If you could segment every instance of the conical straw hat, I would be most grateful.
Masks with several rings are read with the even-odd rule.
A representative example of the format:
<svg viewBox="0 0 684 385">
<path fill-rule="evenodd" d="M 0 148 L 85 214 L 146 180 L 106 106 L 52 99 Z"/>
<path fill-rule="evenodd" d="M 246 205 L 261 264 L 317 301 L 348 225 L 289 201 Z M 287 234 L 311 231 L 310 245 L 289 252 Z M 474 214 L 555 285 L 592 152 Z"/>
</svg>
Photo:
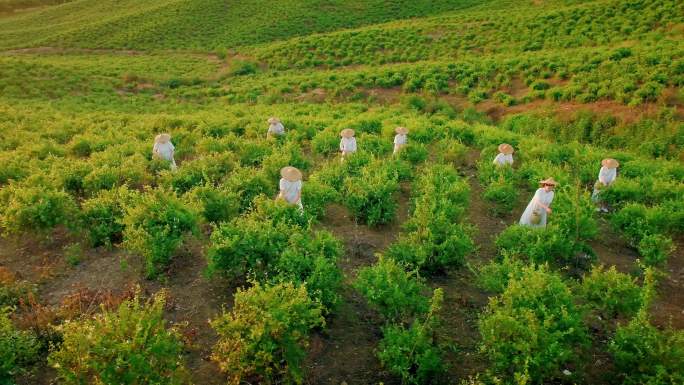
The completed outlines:
<svg viewBox="0 0 684 385">
<path fill-rule="evenodd" d="M 276 117 L 271 117 L 266 121 L 270 124 L 273 124 L 278 123 L 281 121 Z"/>
<path fill-rule="evenodd" d="M 294 167 L 290 166 L 285 166 L 287 167 L 282 168 L 280 173 L 283 178 L 289 181 L 293 182 L 298 181 L 302 179 L 302 175 L 301 171 Z"/>
<path fill-rule="evenodd" d="M 405 127 L 403 127 L 399 126 L 401 127 L 396 127 L 395 130 L 396 133 L 399 134 L 405 135 L 408 134 L 408 129 Z"/>
<path fill-rule="evenodd" d="M 544 185 L 548 185 L 557 186 L 560 184 L 554 180 L 555 179 L 551 177 L 540 181 L 539 180 L 539 184 Z"/>
<path fill-rule="evenodd" d="M 345 128 L 347 129 L 343 129 L 340 133 L 341 136 L 347 138 L 353 137 L 355 135 L 354 130 L 350 128 Z"/>
<path fill-rule="evenodd" d="M 514 150 L 512 146 L 511 145 L 506 143 L 503 143 L 498 146 L 499 153 L 500 152 L 504 154 L 513 154 Z"/>
<path fill-rule="evenodd" d="M 164 133 L 157 135 L 155 138 L 155 143 L 166 143 L 170 141 L 171 137 L 168 133 Z"/>
<path fill-rule="evenodd" d="M 617 160 L 610 158 L 606 158 L 608 159 L 603 159 L 601 163 L 602 165 L 603 166 L 612 169 L 619 167 L 619 163 Z"/>
</svg>

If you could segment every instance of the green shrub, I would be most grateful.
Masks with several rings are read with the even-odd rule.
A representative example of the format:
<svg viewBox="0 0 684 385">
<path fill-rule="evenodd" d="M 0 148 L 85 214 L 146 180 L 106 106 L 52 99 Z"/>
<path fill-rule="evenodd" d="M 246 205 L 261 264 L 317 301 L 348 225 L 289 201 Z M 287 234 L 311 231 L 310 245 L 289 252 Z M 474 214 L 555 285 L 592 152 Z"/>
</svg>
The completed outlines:
<svg viewBox="0 0 684 385">
<path fill-rule="evenodd" d="M 417 315 L 425 313 L 428 309 L 428 298 L 423 295 L 428 289 L 415 272 L 406 272 L 403 267 L 391 258 L 385 258 L 381 257 L 375 265 L 362 268 L 353 286 L 361 293 L 371 306 L 381 314 L 390 322 L 399 322 L 408 320 Z"/>
<path fill-rule="evenodd" d="M 253 200 L 258 196 L 263 194 L 270 197 L 276 195 L 278 184 L 269 180 L 264 174 L 253 169 L 242 168 L 237 170 L 226 180 L 225 185 L 228 191 L 236 193 L 240 195 L 240 211 L 247 211 L 253 204 Z"/>
<path fill-rule="evenodd" d="M 503 293 L 498 297 L 491 299 L 479 322 L 479 329 L 482 336 L 482 351 L 489 357 L 496 372 L 512 377 L 516 373 L 521 374 L 527 371 L 533 383 L 545 383 L 561 376 L 560 369 L 565 365 L 578 360 L 578 347 L 583 346 L 587 339 L 586 330 L 582 323 L 582 315 L 573 302 L 572 294 L 559 275 L 542 266 L 541 268 L 525 267 L 519 279 L 511 279 Z"/>
<path fill-rule="evenodd" d="M 598 233 L 598 226 L 595 217 L 595 206 L 591 200 L 589 193 L 581 189 L 577 186 L 569 186 L 556 193 L 558 198 L 554 202 L 553 220 L 555 225 L 571 240 L 577 243 L 587 241 L 595 238 Z"/>
<path fill-rule="evenodd" d="M 508 282 L 512 279 L 520 279 L 522 274 L 523 269 L 526 265 L 521 260 L 504 255 L 500 261 L 493 261 L 488 264 L 481 267 L 478 272 L 477 277 L 478 286 L 488 291 L 495 293 L 502 293 L 508 285 Z"/>
<path fill-rule="evenodd" d="M 39 350 L 40 346 L 36 338 L 29 332 L 16 330 L 9 317 L 10 309 L 3 306 L 0 310 L 0 383 L 5 384 L 13 384 L 13 377 L 21 373 L 31 364 L 38 360 Z"/>
<path fill-rule="evenodd" d="M 579 289 L 578 294 L 594 309 L 606 318 L 612 318 L 618 315 L 631 317 L 639 310 L 642 304 L 642 297 L 641 288 L 637 285 L 636 280 L 628 275 L 618 272 L 613 265 L 606 271 L 602 265 L 593 267 L 590 273 L 584 275 Z"/>
<path fill-rule="evenodd" d="M 383 338 L 380 342 L 378 349 L 378 356 L 383 366 L 387 368 L 390 372 L 401 377 L 403 384 L 433 384 L 445 370 L 441 350 L 435 338 L 435 330 L 439 323 L 439 314 L 443 301 L 443 293 L 441 289 L 436 289 L 434 293 L 428 313 L 424 320 L 415 320 L 409 328 L 399 325 L 389 325 L 383 328 Z"/>
<path fill-rule="evenodd" d="M 5 233 L 19 234 L 23 232 L 34 232 L 47 233 L 59 225 L 75 227 L 76 205 L 70 194 L 44 187 L 22 187 L 11 185 L 4 189 L 0 195 L 0 202 L 2 206 L 0 210 L 0 225 Z"/>
<path fill-rule="evenodd" d="M 210 239 L 210 246 L 207 253 L 208 263 L 208 270 L 210 274 L 222 273 L 232 277 L 239 277 L 251 272 L 262 275 L 265 271 L 276 259 L 285 247 L 293 229 L 285 223 L 278 223 L 248 217 L 244 218 L 238 218 L 230 222 L 220 224 L 212 233 Z"/>
<path fill-rule="evenodd" d="M 668 258 L 675 250 L 675 245 L 671 238 L 660 234 L 649 234 L 643 236 L 639 242 L 638 247 L 639 254 L 643 257 L 644 263 L 650 266 L 661 266 L 666 264 Z"/>
<path fill-rule="evenodd" d="M 258 64 L 250 61 L 244 60 L 233 60 L 231 65 L 230 74 L 234 76 L 240 76 L 254 74 L 259 70 Z"/>
<path fill-rule="evenodd" d="M 661 331 L 651 324 L 645 311 L 640 311 L 637 316 L 626 325 L 618 327 L 614 337 L 609 346 L 609 350 L 613 356 L 618 375 L 622 384 L 629 385 L 639 385 L 643 384 L 656 385 L 671 385 L 684 383 L 684 331 L 668 329 Z"/>
<path fill-rule="evenodd" d="M 493 210 L 496 215 L 510 214 L 514 207 L 518 197 L 518 190 L 514 184 L 501 179 L 493 182 L 486 187 L 483 195 L 484 199 L 493 203 L 494 203 Z"/>
<path fill-rule="evenodd" d="M 666 231 L 668 220 L 662 211 L 658 208 L 648 208 L 642 204 L 636 203 L 632 203 L 626 205 L 611 217 L 611 222 L 614 228 L 623 233 L 633 246 L 638 246 L 642 238 L 650 234 L 661 234 Z"/>
<path fill-rule="evenodd" d="M 438 217 L 432 217 L 430 222 L 423 228 L 419 228 L 401 235 L 398 241 L 392 244 L 387 250 L 386 255 L 412 268 L 432 274 L 443 272 L 450 268 L 461 266 L 465 264 L 465 257 L 474 251 L 475 246 L 470 235 L 472 230 L 464 224 L 453 224 L 448 217 L 442 215 Z M 417 221 L 413 221 L 412 225 L 419 226 Z"/>
<path fill-rule="evenodd" d="M 419 143 L 415 143 L 411 142 L 402 147 L 399 153 L 399 158 L 408 162 L 414 165 L 424 162 L 428 157 L 428 150 L 426 146 Z"/>
<path fill-rule="evenodd" d="M 522 258 L 530 262 L 538 264 L 546 262 L 555 262 L 562 265 L 572 261 L 576 250 L 576 245 L 564 234 L 557 228 L 553 226 L 548 226 L 545 228 L 534 228 L 527 226 L 513 225 L 501 232 L 496 238 L 495 243 L 500 254 L 506 254 L 516 258 Z"/>
<path fill-rule="evenodd" d="M 262 168 L 265 175 L 269 180 L 275 183 L 279 181 L 280 177 L 280 170 L 286 166 L 292 166 L 303 171 L 308 170 L 310 166 L 310 161 L 303 156 L 304 155 L 301 148 L 297 145 L 293 143 L 289 143 L 281 147 L 278 152 L 271 154 L 265 158 L 262 163 Z"/>
<path fill-rule="evenodd" d="M 260 383 L 302 383 L 303 375 L 301 366 L 306 356 L 306 348 L 308 344 L 308 334 L 311 329 L 325 325 L 321 307 L 309 298 L 305 286 L 296 287 L 290 282 L 267 287 L 256 283 L 249 290 L 239 289 L 235 295 L 235 303 L 230 313 L 226 313 L 211 321 L 211 325 L 217 332 L 219 339 L 213 349 L 212 359 L 217 362 L 221 370 L 228 374 L 230 384 L 238 384 L 245 380 L 253 378 Z"/>
<path fill-rule="evenodd" d="M 240 197 L 238 193 L 233 192 L 221 187 L 214 187 L 210 185 L 196 187 L 189 191 L 188 198 L 200 207 L 200 213 L 206 222 L 214 223 L 226 222 L 234 218 L 239 214 L 240 206 Z"/>
<path fill-rule="evenodd" d="M 292 282 L 296 284 L 305 284 L 310 297 L 322 305 L 326 312 L 333 312 L 340 300 L 339 290 L 341 286 L 343 275 L 337 264 L 337 260 L 343 255 L 343 244 L 331 234 L 325 231 L 319 231 L 312 234 L 296 233 L 291 234 L 286 247 L 273 265 L 269 266 L 270 270 L 269 275 L 277 282 Z"/>
<path fill-rule="evenodd" d="M 392 152 L 393 146 L 392 141 L 380 136 L 371 134 L 362 134 L 358 139 L 359 143 L 363 143 L 363 151 L 377 157 L 383 157 Z"/>
<path fill-rule="evenodd" d="M 89 232 L 89 240 L 92 246 L 105 246 L 109 247 L 122 241 L 124 227 L 123 222 L 126 208 L 133 203 L 136 194 L 125 186 L 117 189 L 100 191 L 97 195 L 84 201 L 81 206 L 81 214 L 84 227 Z"/>
<path fill-rule="evenodd" d="M 420 177 L 415 181 L 413 189 L 415 195 L 412 215 L 404 226 L 405 231 L 400 237 L 398 241 L 390 246 L 386 255 L 413 268 L 430 273 L 442 272 L 449 268 L 464 264 L 466 256 L 474 250 L 474 244 L 471 238 L 471 228 L 458 222 L 462 220 L 469 200 L 469 185 L 459 177 L 453 167 L 445 165 L 430 165 L 420 171 Z"/>
<path fill-rule="evenodd" d="M 310 227 L 311 217 L 308 213 L 301 211 L 298 206 L 288 203 L 281 199 L 270 199 L 262 195 L 254 199 L 252 210 L 246 215 L 256 220 L 271 221 L 276 224 L 283 224 L 301 229 L 305 229 Z"/>
<path fill-rule="evenodd" d="M 189 233 L 197 233 L 198 218 L 194 208 L 185 205 L 178 199 L 174 193 L 161 190 L 151 190 L 140 196 L 132 206 L 128 208 L 124 220 L 123 244 L 127 249 L 138 253 L 144 257 L 147 276 L 151 278 L 157 276 L 163 268 L 167 267 L 173 255 L 183 243 L 185 235 Z"/>
<path fill-rule="evenodd" d="M 398 175 L 395 171 L 390 170 L 384 163 L 376 161 L 367 166 L 363 169 L 358 177 L 349 178 L 345 180 L 345 203 L 355 217 L 362 222 L 372 226 L 388 223 L 394 219 L 398 205 L 393 195 L 399 190 Z"/>
<path fill-rule="evenodd" d="M 221 181 L 234 170 L 236 166 L 233 154 L 228 153 L 222 154 L 213 154 L 202 157 L 183 163 L 182 167 L 173 172 L 165 174 L 171 179 L 168 184 L 179 194 L 185 193 L 189 191 L 194 187 L 210 184 L 217 184 Z"/>
<path fill-rule="evenodd" d="M 115 311 L 104 311 L 93 318 L 67 322 L 58 327 L 63 335 L 63 343 L 49 355 L 49 363 L 56 369 L 61 383 L 74 385 L 87 383 L 110 384 L 135 384 L 148 383 L 185 384 L 189 380 L 182 358 L 183 348 L 182 337 L 177 330 L 167 327 L 163 315 L 166 301 L 164 293 L 159 293 L 146 303 L 143 303 L 138 296 L 131 300 L 123 302 Z"/>
<path fill-rule="evenodd" d="M 325 214 L 326 207 L 330 203 L 335 202 L 340 200 L 340 194 L 332 187 L 316 181 L 314 180 L 310 180 L 303 183 L 302 192 L 302 203 L 304 206 L 304 210 L 312 217 L 318 219 L 322 219 Z"/>
<path fill-rule="evenodd" d="M 340 137 L 338 133 L 332 130 L 324 130 L 319 132 L 315 135 L 311 141 L 311 146 L 314 153 L 320 155 L 324 156 L 328 156 L 334 153 L 339 152 L 340 141 Z"/>
<path fill-rule="evenodd" d="M 459 140 L 453 139 L 444 139 L 436 143 L 436 161 L 442 163 L 450 163 L 459 166 L 465 165 L 467 160 L 468 147 L 460 142 Z"/>
</svg>

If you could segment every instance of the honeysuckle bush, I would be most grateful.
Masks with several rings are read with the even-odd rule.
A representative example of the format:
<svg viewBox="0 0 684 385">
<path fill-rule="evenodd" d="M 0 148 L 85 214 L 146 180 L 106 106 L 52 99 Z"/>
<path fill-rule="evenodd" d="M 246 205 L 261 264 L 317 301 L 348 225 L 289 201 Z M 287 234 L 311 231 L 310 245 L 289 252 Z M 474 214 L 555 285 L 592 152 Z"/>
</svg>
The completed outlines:
<svg viewBox="0 0 684 385">
<path fill-rule="evenodd" d="M 578 296 L 588 303 L 590 308 L 606 319 L 611 319 L 617 316 L 628 317 L 634 316 L 642 307 L 644 298 L 642 290 L 637 282 L 637 278 L 623 273 L 618 272 L 614 265 L 607 269 L 603 265 L 593 266 L 590 272 L 585 273 L 578 288 Z"/>
<path fill-rule="evenodd" d="M 184 347 L 180 331 L 168 326 L 163 316 L 166 299 L 165 292 L 160 292 L 145 302 L 137 295 L 131 300 L 125 301 L 114 311 L 105 310 L 91 318 L 65 322 L 57 327 L 62 334 L 62 342 L 53 349 L 48 358 L 49 364 L 55 368 L 61 383 L 70 384 L 96 383 L 103 384 L 129 384 L 152 383 L 184 384 L 189 381 L 188 373 L 184 365 L 183 352 Z"/>
<path fill-rule="evenodd" d="M 264 285 L 256 282 L 248 289 L 238 289 L 235 295 L 235 303 L 230 312 L 225 312 L 210 322 L 219 337 L 218 341 L 213 348 L 212 359 L 227 376 L 229 384 L 238 384 L 242 382 L 255 380 L 262 383 L 301 383 L 303 379 L 302 363 L 306 356 L 310 330 L 325 326 L 322 306 L 311 299 L 304 285 L 298 286 L 292 283 L 284 283 L 273 285 Z"/>
<path fill-rule="evenodd" d="M 74 229 L 78 227 L 77 206 L 75 200 L 66 192 L 49 187 L 27 186 L 13 184 L 0 190 L 0 203 L 2 203 L 0 225 L 5 234 L 19 234 L 33 232 L 47 234 L 58 226 L 66 226 Z"/>
<path fill-rule="evenodd" d="M 363 223 L 373 226 L 389 223 L 394 220 L 398 206 L 395 196 L 399 189 L 399 177 L 398 172 L 382 161 L 376 160 L 363 168 L 358 177 L 347 178 L 344 183 L 344 201 L 356 219 Z"/>
<path fill-rule="evenodd" d="M 137 197 L 137 192 L 129 189 L 124 186 L 111 190 L 105 190 L 101 191 L 95 196 L 82 202 L 81 207 L 81 215 L 83 223 L 83 228 L 88 230 L 89 236 L 89 240 L 92 246 L 101 246 L 110 247 L 119 243 L 122 241 L 124 228 L 123 219 L 126 213 L 126 209 L 134 202 Z"/>
<path fill-rule="evenodd" d="M 7 384 L 14 384 L 14 377 L 24 372 L 29 369 L 30 365 L 38 361 L 40 352 L 40 345 L 37 339 L 31 332 L 19 330 L 15 327 L 10 319 L 11 309 L 0 302 L 0 383 Z"/>
<path fill-rule="evenodd" d="M 144 257 L 146 277 L 152 278 L 159 276 L 170 263 L 173 256 L 183 244 L 187 236 L 197 234 L 199 219 L 196 207 L 187 204 L 177 197 L 175 193 L 163 190 L 156 189 L 145 192 L 135 199 L 132 205 L 127 207 L 125 217 L 121 220 L 124 226 L 123 235 L 123 247 L 140 255 Z"/>
<path fill-rule="evenodd" d="M 201 216 L 205 222 L 215 224 L 229 221 L 238 216 L 240 209 L 240 194 L 229 190 L 222 186 L 215 187 L 208 184 L 207 185 L 194 187 L 189 191 L 185 197 L 193 204 L 198 206 Z"/>
<path fill-rule="evenodd" d="M 435 289 L 426 314 L 418 317 L 408 327 L 401 324 L 389 324 L 382 328 L 383 338 L 379 343 L 377 355 L 384 367 L 394 374 L 400 377 L 403 384 L 430 384 L 438 381 L 445 372 L 446 368 L 443 356 L 443 352 L 438 340 L 436 331 L 440 323 L 440 314 L 443 304 L 443 289 Z"/>
<path fill-rule="evenodd" d="M 404 225 L 404 230 L 397 241 L 388 248 L 386 255 L 413 268 L 430 273 L 435 273 L 464 264 L 466 256 L 474 250 L 474 244 L 471 237 L 472 229 L 464 223 L 460 223 L 468 206 L 470 189 L 468 185 L 450 165 L 429 165 L 419 171 L 419 176 L 415 181 L 413 190 L 415 195 L 412 203 L 413 209 L 410 217 Z"/>
<path fill-rule="evenodd" d="M 498 294 L 503 292 L 511 279 L 520 279 L 523 271 L 523 268 L 527 266 L 521 259 L 515 258 L 504 254 L 500 259 L 492 261 L 489 263 L 480 267 L 477 271 L 477 282 L 478 286 L 488 291 Z"/>
<path fill-rule="evenodd" d="M 311 219 L 300 211 L 298 207 L 279 200 L 275 201 L 262 198 L 257 200 L 257 206 L 248 214 L 217 226 L 210 237 L 210 246 L 207 252 L 208 266 L 207 270 L 210 275 L 220 274 L 235 278 L 250 277 L 259 282 L 292 282 L 306 285 L 310 297 L 323 305 L 326 312 L 333 312 L 340 299 L 339 292 L 343 276 L 336 262 L 342 256 L 343 248 L 341 242 L 327 231 L 310 229 Z"/>
<path fill-rule="evenodd" d="M 379 312 L 388 322 L 395 323 L 406 322 L 416 316 L 426 313 L 428 309 L 429 300 L 426 295 L 427 287 L 424 282 L 415 271 L 407 272 L 404 267 L 391 258 L 381 257 L 376 264 L 360 269 L 354 286 L 364 297 L 371 307 Z"/>
<path fill-rule="evenodd" d="M 550 225 L 545 228 L 535 228 L 527 226 L 517 225 L 512 225 L 507 228 L 496 237 L 495 242 L 499 254 L 506 254 L 515 258 L 520 258 L 529 262 L 538 264 L 547 262 L 562 265 L 569 263 L 573 261 L 577 250 L 576 245 L 572 240 L 568 239 L 565 233 L 560 230 L 557 226 Z"/>
<path fill-rule="evenodd" d="M 330 233 L 325 231 L 318 231 L 312 234 L 300 233 L 292 234 L 286 247 L 271 267 L 269 272 L 270 280 L 274 282 L 291 282 L 298 284 L 305 285 L 310 297 L 323 306 L 324 313 L 327 314 L 335 311 L 337 306 L 341 300 L 340 291 L 343 279 L 343 273 L 337 265 L 338 260 L 343 254 L 343 244 Z"/>
<path fill-rule="evenodd" d="M 642 309 L 636 316 L 627 323 L 618 326 L 608 348 L 613 357 L 618 377 L 622 384 L 631 385 L 643 384 L 664 385 L 671 385 L 681 383 L 684 379 L 684 331 L 667 327 L 662 330 L 653 325 L 646 310 Z"/>
<path fill-rule="evenodd" d="M 581 309 L 575 304 L 572 291 L 559 275 L 543 265 L 539 267 L 529 266 L 523 268 L 519 277 L 510 278 L 505 289 L 499 296 L 491 298 L 479 321 L 479 328 L 482 339 L 481 350 L 489 359 L 495 372 L 506 378 L 514 378 L 515 374 L 527 374 L 532 383 L 544 383 L 562 376 L 562 369 L 579 361 L 582 347 L 588 343 L 587 331 L 582 321 L 583 315 Z"/>
</svg>

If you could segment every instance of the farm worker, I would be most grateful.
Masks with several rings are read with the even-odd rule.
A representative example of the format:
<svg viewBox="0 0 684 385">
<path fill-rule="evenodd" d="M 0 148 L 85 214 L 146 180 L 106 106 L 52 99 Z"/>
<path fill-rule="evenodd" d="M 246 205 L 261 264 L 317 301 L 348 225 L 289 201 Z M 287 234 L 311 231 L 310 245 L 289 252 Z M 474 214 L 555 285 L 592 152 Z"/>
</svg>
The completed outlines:
<svg viewBox="0 0 684 385">
<path fill-rule="evenodd" d="M 611 185 L 615 181 L 617 174 L 617 169 L 619 166 L 619 162 L 613 158 L 602 159 L 600 170 L 598 176 L 598 180 L 595 182 L 592 194 L 592 200 L 600 205 L 597 211 L 608 212 L 607 204 L 600 199 L 600 192 L 605 188 Z"/>
<path fill-rule="evenodd" d="M 267 121 L 269 124 L 269 126 L 267 134 L 269 137 L 273 135 L 277 136 L 281 136 L 285 134 L 285 129 L 283 125 L 279 119 L 275 117 L 270 117 Z"/>
<path fill-rule="evenodd" d="M 496 166 L 504 166 L 513 164 L 513 159 L 512 155 L 514 151 L 513 147 L 509 144 L 505 143 L 501 143 L 498 147 L 499 154 L 495 158 L 493 162 Z"/>
<path fill-rule="evenodd" d="M 354 136 L 355 135 L 354 130 L 348 128 L 341 130 L 340 134 L 342 138 L 340 144 L 340 148 L 342 156 L 342 160 L 348 154 L 353 153 L 357 151 L 357 145 L 356 140 Z"/>
<path fill-rule="evenodd" d="M 539 182 L 540 186 L 536 191 L 534 196 L 526 208 L 520 219 L 520 224 L 535 227 L 545 227 L 547 223 L 547 215 L 552 213 L 551 207 L 549 207 L 554 197 L 554 188 L 559 185 L 552 177 Z"/>
<path fill-rule="evenodd" d="M 407 144 L 407 139 L 408 129 L 404 127 L 396 127 L 395 131 L 396 133 L 394 140 L 394 149 L 393 153 L 396 154 L 401 148 Z"/>
<path fill-rule="evenodd" d="M 302 173 L 296 168 L 291 166 L 287 166 L 281 169 L 281 178 L 279 184 L 280 191 L 277 198 L 282 199 L 291 204 L 296 204 L 303 211 L 303 207 L 301 202 L 302 180 Z"/>
<path fill-rule="evenodd" d="M 168 133 L 163 133 L 155 136 L 155 142 L 153 148 L 153 158 L 158 158 L 163 159 L 170 162 L 172 171 L 173 170 L 177 169 L 176 163 L 174 157 L 175 149 L 174 145 L 170 141 L 171 137 Z"/>
</svg>

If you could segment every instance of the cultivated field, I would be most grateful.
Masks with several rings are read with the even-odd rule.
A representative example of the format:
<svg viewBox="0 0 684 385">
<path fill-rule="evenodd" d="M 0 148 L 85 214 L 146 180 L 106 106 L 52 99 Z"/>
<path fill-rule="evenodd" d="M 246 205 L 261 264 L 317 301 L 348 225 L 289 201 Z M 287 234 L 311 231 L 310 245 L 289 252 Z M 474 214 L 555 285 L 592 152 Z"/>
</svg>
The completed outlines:
<svg viewBox="0 0 684 385">
<path fill-rule="evenodd" d="M 382 1 L 260 0 L 256 1 L 182 0 L 0 0 L 0 384 L 516 384 L 680 385 L 684 377 L 684 2 L 665 0 L 496 0 Z M 558 180 L 548 226 L 534 229 L 517 223 L 543 178 Z M 283 166 L 294 166 L 303 172 L 302 210 L 275 199 Z M 619 160 L 617 181 L 599 194 L 609 212 L 600 212 L 591 196 L 604 157 Z M 151 155 L 156 135 L 170 133 L 178 168 Z M 359 151 L 340 160 L 340 130 L 353 128 Z M 502 142 L 514 146 L 514 167 L 496 167 L 492 162 Z M 393 155 L 393 140 L 396 126 L 408 127 L 408 145 Z M 285 136 L 266 137 L 269 116 L 282 120 Z"/>
</svg>

